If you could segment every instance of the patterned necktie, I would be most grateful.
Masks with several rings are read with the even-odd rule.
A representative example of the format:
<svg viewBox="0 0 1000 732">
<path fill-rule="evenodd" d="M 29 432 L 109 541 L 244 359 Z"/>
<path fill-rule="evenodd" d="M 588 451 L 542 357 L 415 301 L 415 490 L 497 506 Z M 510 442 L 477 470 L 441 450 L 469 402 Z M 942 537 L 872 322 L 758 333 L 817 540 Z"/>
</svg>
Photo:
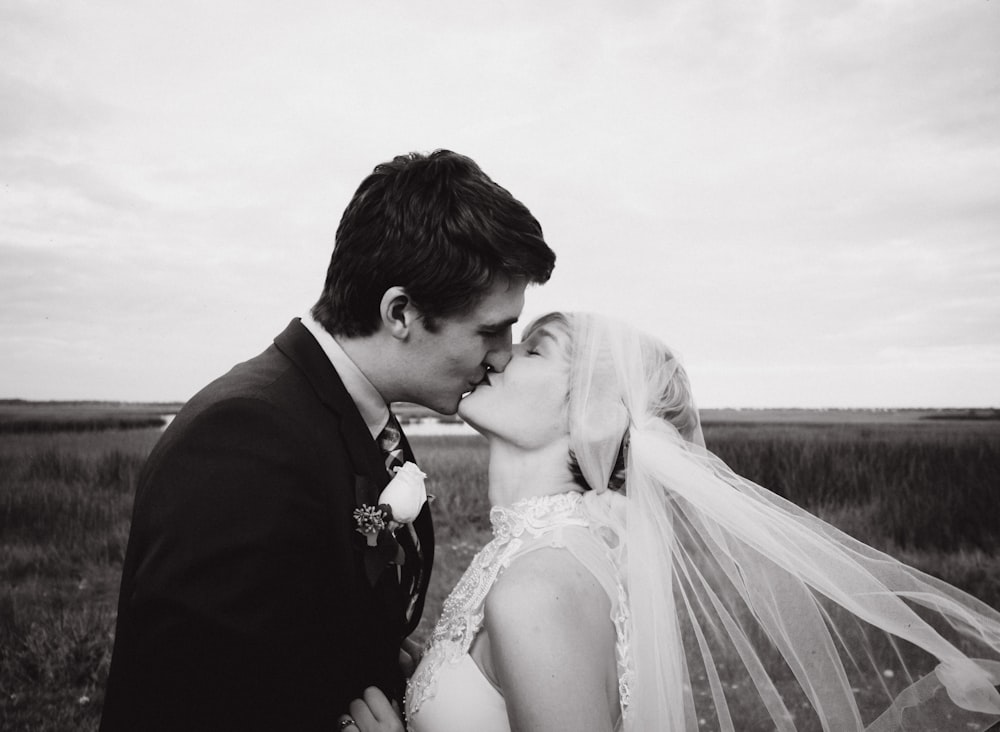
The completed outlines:
<svg viewBox="0 0 1000 732">
<path fill-rule="evenodd" d="M 405 525 L 408 531 L 398 533 L 397 538 L 404 551 L 405 561 L 402 566 L 398 568 L 401 587 L 408 596 L 408 601 L 404 611 L 407 623 L 412 617 L 418 597 L 424 569 L 420 542 L 412 523 Z M 402 446 L 402 431 L 396 416 L 390 410 L 388 422 L 378 436 L 377 443 L 383 454 L 386 470 L 390 477 L 394 477 L 396 468 L 404 464 L 405 458 Z"/>
<path fill-rule="evenodd" d="M 401 443 L 402 431 L 396 416 L 390 412 L 388 421 L 377 438 L 379 446 L 384 456 L 386 469 L 390 476 L 394 476 L 394 469 L 404 464 L 405 460 Z"/>
</svg>

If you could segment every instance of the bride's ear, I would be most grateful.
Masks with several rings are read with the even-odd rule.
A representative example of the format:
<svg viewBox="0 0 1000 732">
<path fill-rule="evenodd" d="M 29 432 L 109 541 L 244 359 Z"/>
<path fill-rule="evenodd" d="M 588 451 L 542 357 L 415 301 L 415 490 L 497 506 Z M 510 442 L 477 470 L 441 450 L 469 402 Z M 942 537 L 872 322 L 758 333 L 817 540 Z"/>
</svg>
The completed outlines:
<svg viewBox="0 0 1000 732">
<path fill-rule="evenodd" d="M 404 287 L 394 286 L 385 291 L 380 302 L 380 315 L 382 326 L 393 337 L 399 340 L 406 340 L 420 315 Z"/>
</svg>

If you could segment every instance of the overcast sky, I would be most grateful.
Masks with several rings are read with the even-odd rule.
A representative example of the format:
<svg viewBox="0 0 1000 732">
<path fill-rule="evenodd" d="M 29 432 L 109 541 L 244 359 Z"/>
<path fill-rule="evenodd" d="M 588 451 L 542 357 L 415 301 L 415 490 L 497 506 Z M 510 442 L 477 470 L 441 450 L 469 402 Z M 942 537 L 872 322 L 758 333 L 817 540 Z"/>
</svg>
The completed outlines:
<svg viewBox="0 0 1000 732">
<path fill-rule="evenodd" d="M 680 2 L 266 2 L 70 2 L 3 0 L 0 20 L 0 397 L 43 399 L 183 400 L 234 363 L 256 354 L 318 297 L 338 220 L 355 188 L 377 163 L 403 152 L 444 147 L 468 154 L 535 213 L 559 259 L 550 284 L 529 291 L 524 319 L 555 308 L 601 310 L 633 321 L 672 344 L 686 362 L 703 407 L 813 407 L 1000 406 L 1000 0 Z"/>
</svg>

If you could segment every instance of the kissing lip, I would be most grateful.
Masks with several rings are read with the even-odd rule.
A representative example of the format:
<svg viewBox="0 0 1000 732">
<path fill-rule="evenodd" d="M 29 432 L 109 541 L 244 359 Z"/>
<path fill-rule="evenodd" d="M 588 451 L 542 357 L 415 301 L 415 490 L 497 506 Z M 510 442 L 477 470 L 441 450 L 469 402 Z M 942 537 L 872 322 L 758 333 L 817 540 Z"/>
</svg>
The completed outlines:
<svg viewBox="0 0 1000 732">
<path fill-rule="evenodd" d="M 481 379 L 475 382 L 470 382 L 468 391 L 464 392 L 462 395 L 463 399 L 476 391 L 479 387 L 491 385 L 489 377 L 489 371 L 486 371 Z"/>
</svg>

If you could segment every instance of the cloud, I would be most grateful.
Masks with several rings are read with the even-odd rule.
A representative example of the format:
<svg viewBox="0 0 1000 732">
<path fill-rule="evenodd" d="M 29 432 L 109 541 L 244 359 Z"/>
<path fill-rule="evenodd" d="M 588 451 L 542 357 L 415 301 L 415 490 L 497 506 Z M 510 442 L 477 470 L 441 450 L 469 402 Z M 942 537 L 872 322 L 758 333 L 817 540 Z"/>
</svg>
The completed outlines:
<svg viewBox="0 0 1000 732">
<path fill-rule="evenodd" d="M 34 155 L 0 155 L 0 167 L 4 183 L 21 191 L 30 191 L 41 198 L 53 192 L 56 196 L 63 194 L 101 209 L 104 214 L 109 209 L 137 212 L 148 210 L 149 204 L 143 198 L 115 183 L 94 166 L 80 162 L 63 162 Z"/>
<path fill-rule="evenodd" d="M 0 342 L 17 353 L 0 380 L 41 395 L 71 363 L 78 397 L 148 387 L 151 398 L 177 398 L 262 346 L 317 294 L 340 212 L 373 165 L 403 151 L 448 147 L 471 155 L 536 213 L 560 259 L 551 284 L 529 291 L 526 317 L 558 306 L 610 311 L 662 336 L 703 368 L 715 406 L 850 400 L 899 404 L 929 394 L 927 363 L 939 364 L 957 399 L 994 398 L 972 354 L 996 348 L 999 219 L 993 188 L 1000 171 L 1000 48 L 993 41 L 995 3 L 900 5 L 892 2 L 748 3 L 531 3 L 354 4 L 174 3 L 4 4 L 0 17 L 0 176 L 8 212 L 0 226 Z"/>
<path fill-rule="evenodd" d="M 107 109 L 86 96 L 44 84 L 32 83 L 7 72 L 0 72 L 0 103 L 6 112 L 0 118 L 0 140 L 8 143 L 13 140 L 48 138 L 55 132 L 73 131 L 77 134 L 92 129 Z"/>
</svg>

